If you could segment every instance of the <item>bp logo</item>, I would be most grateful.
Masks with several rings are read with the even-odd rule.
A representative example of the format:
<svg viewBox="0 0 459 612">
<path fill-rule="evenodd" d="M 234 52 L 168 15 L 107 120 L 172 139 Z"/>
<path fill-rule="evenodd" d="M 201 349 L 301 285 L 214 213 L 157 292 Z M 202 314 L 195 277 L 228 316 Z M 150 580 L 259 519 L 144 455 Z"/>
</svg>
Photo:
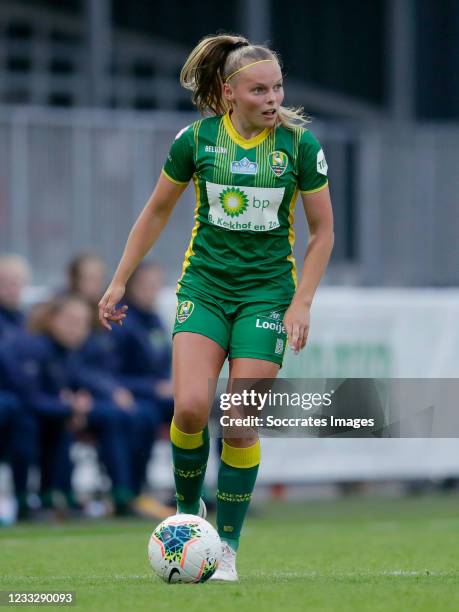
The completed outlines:
<svg viewBox="0 0 459 612">
<path fill-rule="evenodd" d="M 231 217 L 237 217 L 246 211 L 248 207 L 248 197 L 243 191 L 236 187 L 228 187 L 219 194 L 219 199 L 222 205 L 224 212 Z"/>
<path fill-rule="evenodd" d="M 269 161 L 269 165 L 274 174 L 279 177 L 283 174 L 287 168 L 288 164 L 288 158 L 285 152 L 279 151 L 272 151 L 268 156 Z"/>
<path fill-rule="evenodd" d="M 194 303 L 191 301 L 184 301 L 179 303 L 177 309 L 177 321 L 182 324 L 192 313 L 194 309 Z"/>
</svg>

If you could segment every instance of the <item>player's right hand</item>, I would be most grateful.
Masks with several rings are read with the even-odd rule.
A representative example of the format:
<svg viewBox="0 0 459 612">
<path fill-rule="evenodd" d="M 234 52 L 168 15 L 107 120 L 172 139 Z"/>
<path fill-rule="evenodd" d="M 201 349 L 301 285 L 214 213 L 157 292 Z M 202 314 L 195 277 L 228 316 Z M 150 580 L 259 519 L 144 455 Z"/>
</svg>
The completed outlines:
<svg viewBox="0 0 459 612">
<path fill-rule="evenodd" d="M 103 327 L 111 331 L 112 328 L 108 321 L 112 321 L 122 326 L 122 321 L 126 316 L 125 312 L 129 309 L 126 305 L 120 308 L 116 308 L 116 305 L 120 302 L 124 295 L 125 291 L 125 285 L 114 285 L 110 284 L 98 305 L 99 313 L 99 320 Z"/>
</svg>

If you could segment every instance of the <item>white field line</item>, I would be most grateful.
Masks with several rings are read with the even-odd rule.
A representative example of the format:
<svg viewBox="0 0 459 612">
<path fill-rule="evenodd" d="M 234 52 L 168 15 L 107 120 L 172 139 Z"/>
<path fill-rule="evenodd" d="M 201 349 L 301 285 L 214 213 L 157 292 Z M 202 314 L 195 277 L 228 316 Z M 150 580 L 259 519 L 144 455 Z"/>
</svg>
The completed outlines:
<svg viewBox="0 0 459 612">
<path fill-rule="evenodd" d="M 375 571 L 337 572 L 330 571 L 326 573 L 314 571 L 285 571 L 271 572 L 253 571 L 246 574 L 247 579 L 253 578 L 274 579 L 302 578 L 319 579 L 350 578 L 354 579 L 358 577 L 363 579 L 384 577 L 403 578 L 424 577 L 422 578 L 455 577 L 459 578 L 459 571 L 447 571 L 443 572 L 424 570 L 409 570 L 393 569 L 395 570 Z M 10 582 L 14 584 L 22 583 L 27 584 L 38 582 L 59 582 L 63 581 L 76 582 L 84 580 L 108 582 L 119 581 L 143 581 L 156 578 L 152 572 L 141 574 L 106 574 L 102 575 L 88 574 L 57 575 L 51 576 L 36 576 L 30 575 L 26 576 L 8 575 L 0 576 L 3 584 Z"/>
<path fill-rule="evenodd" d="M 389 577 L 400 578 L 423 577 L 427 578 L 434 577 L 455 577 L 459 578 L 459 571 L 450 571 L 440 572 L 427 570 L 398 570 L 373 571 L 337 572 L 330 571 L 326 573 L 313 571 L 298 572 L 294 571 L 290 572 L 286 571 L 272 572 L 250 572 L 251 576 L 257 576 L 271 579 L 282 578 L 352 578 L 353 579 L 357 577 L 362 578 Z"/>
<path fill-rule="evenodd" d="M 25 576 L 9 575 L 1 575 L 0 578 L 3 583 L 9 582 L 14 583 L 42 582 L 55 581 L 63 581 L 94 580 L 107 581 L 111 582 L 114 580 L 118 581 L 143 580 L 154 577 L 153 571 L 143 574 L 106 574 L 102 575 L 88 574 L 57 575 L 51 576 L 44 575 L 38 576 L 29 575 Z"/>
</svg>

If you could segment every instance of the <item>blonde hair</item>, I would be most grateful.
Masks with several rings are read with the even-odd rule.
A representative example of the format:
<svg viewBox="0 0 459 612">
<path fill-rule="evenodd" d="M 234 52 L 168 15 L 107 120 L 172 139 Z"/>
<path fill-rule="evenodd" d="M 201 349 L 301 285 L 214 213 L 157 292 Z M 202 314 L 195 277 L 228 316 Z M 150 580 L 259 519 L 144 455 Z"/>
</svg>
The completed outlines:
<svg viewBox="0 0 459 612">
<path fill-rule="evenodd" d="M 263 45 L 252 45 L 245 37 L 238 35 L 220 34 L 203 38 L 191 52 L 186 61 L 180 73 L 180 82 L 183 87 L 192 91 L 192 100 L 201 114 L 223 115 L 230 109 L 230 105 L 223 95 L 223 83 L 233 77 L 247 64 L 270 60 L 275 61 L 281 66 L 280 58 L 275 52 Z M 302 107 L 293 108 L 281 106 L 279 110 L 279 122 L 288 129 L 294 129 L 304 125 L 309 122 L 309 118 L 305 115 Z"/>
</svg>

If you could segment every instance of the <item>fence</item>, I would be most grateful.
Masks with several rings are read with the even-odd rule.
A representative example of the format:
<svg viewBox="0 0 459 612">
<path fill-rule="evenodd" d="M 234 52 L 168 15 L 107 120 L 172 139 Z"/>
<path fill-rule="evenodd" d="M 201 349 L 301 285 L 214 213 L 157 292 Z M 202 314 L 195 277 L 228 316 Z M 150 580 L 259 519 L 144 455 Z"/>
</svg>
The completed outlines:
<svg viewBox="0 0 459 612">
<path fill-rule="evenodd" d="M 0 248 L 22 253 L 33 263 L 35 283 L 59 283 L 63 265 L 77 250 L 90 249 L 100 252 L 112 268 L 118 259 L 129 229 L 151 191 L 176 132 L 194 119 L 195 115 L 175 113 L 135 113 L 119 111 L 62 110 L 19 107 L 0 110 Z M 314 122 L 311 128 L 323 144 L 328 160 L 336 226 L 335 250 L 326 282 L 374 285 L 455 285 L 459 280 L 459 204 L 458 200 L 459 186 L 459 128 L 452 127 Z M 177 205 L 170 222 L 154 250 L 153 257 L 164 265 L 169 285 L 175 283 L 192 226 L 193 194 L 189 188 Z M 296 218 L 296 254 L 301 262 L 307 239 L 306 222 L 299 203 Z"/>
</svg>

